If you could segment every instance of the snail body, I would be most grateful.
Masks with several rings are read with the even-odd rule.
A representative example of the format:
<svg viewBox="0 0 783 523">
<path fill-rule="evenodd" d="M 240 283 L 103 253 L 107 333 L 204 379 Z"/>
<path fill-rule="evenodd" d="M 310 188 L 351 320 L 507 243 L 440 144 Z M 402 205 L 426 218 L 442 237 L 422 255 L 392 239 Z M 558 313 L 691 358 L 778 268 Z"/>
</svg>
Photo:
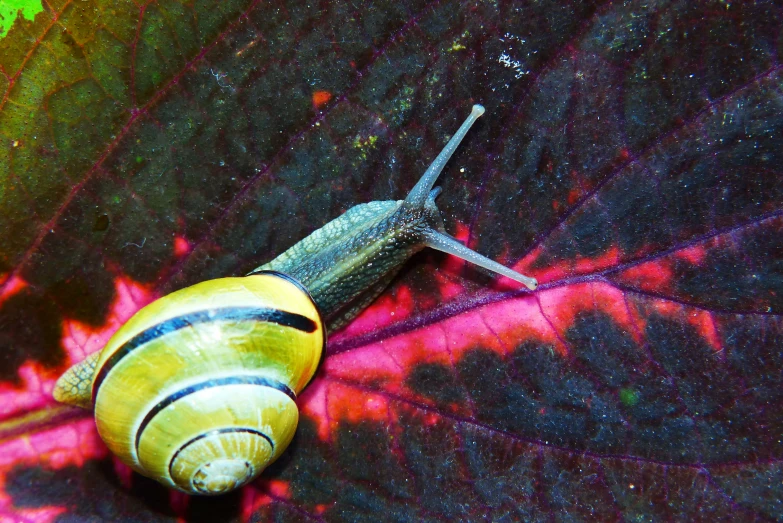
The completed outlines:
<svg viewBox="0 0 783 523">
<path fill-rule="evenodd" d="M 270 262 L 242 277 L 210 280 L 176 291 L 142 308 L 116 332 L 103 349 L 67 370 L 55 385 L 54 398 L 61 402 L 94 410 L 98 432 L 111 451 L 137 472 L 189 494 L 211 495 L 224 493 L 250 482 L 285 451 L 293 436 L 299 419 L 295 399 L 315 373 L 323 351 L 326 329 L 338 329 L 356 316 L 381 293 L 409 257 L 427 246 L 444 251 L 535 288 L 537 282 L 480 255 L 446 234 L 435 200 L 441 190 L 432 188 L 441 170 L 473 123 L 485 110 L 478 105 L 404 200 L 370 202 L 353 207 Z"/>
</svg>

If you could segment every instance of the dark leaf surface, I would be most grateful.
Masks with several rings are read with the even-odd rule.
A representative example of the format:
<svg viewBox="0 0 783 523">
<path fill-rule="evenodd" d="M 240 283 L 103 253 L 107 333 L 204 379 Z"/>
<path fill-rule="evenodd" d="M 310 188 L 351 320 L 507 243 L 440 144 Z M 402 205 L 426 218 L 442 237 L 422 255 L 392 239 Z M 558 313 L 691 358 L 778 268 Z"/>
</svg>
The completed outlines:
<svg viewBox="0 0 783 523">
<path fill-rule="evenodd" d="M 47 0 L 0 9 L 0 521 L 780 521 L 783 510 L 783 86 L 781 66 L 783 8 L 775 1 L 320 2 Z M 449 230 L 473 248 L 540 279 L 540 288 L 531 294 L 430 251 L 415 256 L 379 300 L 347 328 L 331 335 L 324 363 L 299 402 L 302 420 L 291 449 L 254 484 L 224 498 L 195 500 L 131 473 L 108 454 L 87 414 L 54 404 L 53 382 L 69 365 L 96 351 L 133 312 L 160 295 L 208 278 L 248 272 L 358 202 L 402 198 L 477 101 L 488 109 L 446 168 L 439 203 Z"/>
</svg>

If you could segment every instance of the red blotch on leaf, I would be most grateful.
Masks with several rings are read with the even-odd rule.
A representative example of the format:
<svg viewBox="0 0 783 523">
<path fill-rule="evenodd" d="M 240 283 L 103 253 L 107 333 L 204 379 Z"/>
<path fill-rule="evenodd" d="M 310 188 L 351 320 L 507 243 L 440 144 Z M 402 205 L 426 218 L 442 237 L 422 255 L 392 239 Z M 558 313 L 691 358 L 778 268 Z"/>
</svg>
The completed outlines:
<svg viewBox="0 0 783 523">
<path fill-rule="evenodd" d="M 709 346 L 717 352 L 723 351 L 723 343 L 716 327 L 714 318 L 709 311 L 695 309 L 673 302 L 659 301 L 655 301 L 652 306 L 658 314 L 679 320 L 684 318 L 700 335 Z M 646 313 L 644 317 L 650 316 Z"/>
<path fill-rule="evenodd" d="M 0 305 L 7 300 L 28 286 L 27 282 L 15 274 L 11 276 L 7 275 L 3 278 L 0 278 L 1 282 L 0 283 Z"/>
<path fill-rule="evenodd" d="M 18 466 L 39 466 L 56 470 L 71 465 L 82 467 L 86 460 L 100 459 L 106 456 L 108 451 L 98 436 L 92 419 L 85 419 L 49 430 L 25 435 L 0 443 L 0 521 L 19 521 L 21 519 L 6 520 L 2 519 L 3 512 L 27 517 L 21 521 L 50 522 L 67 510 L 63 507 L 52 506 L 33 509 L 15 509 L 12 498 L 5 493 L 6 474 Z"/>
<path fill-rule="evenodd" d="M 620 280 L 626 284 L 640 289 L 658 293 L 671 290 L 676 276 L 675 271 L 675 263 L 678 259 L 683 262 L 698 266 L 703 263 L 707 255 L 707 250 L 704 245 L 696 245 L 676 252 L 664 258 L 656 259 L 633 266 L 623 271 L 620 276 Z"/>
<path fill-rule="evenodd" d="M 252 484 L 242 490 L 241 510 L 242 516 L 242 521 L 250 521 L 252 517 L 260 508 L 271 504 L 275 501 L 281 499 L 290 499 L 291 495 L 289 482 L 284 480 L 262 480 Z"/>
<path fill-rule="evenodd" d="M 192 498 L 190 495 L 174 490 L 169 490 L 169 504 L 176 515 L 180 516 L 179 520 L 184 522 L 188 507 Z"/>
<path fill-rule="evenodd" d="M 133 470 L 128 466 L 117 458 L 115 457 L 112 461 L 114 471 L 118 478 L 121 485 L 127 489 L 130 490 L 132 486 Z"/>
<path fill-rule="evenodd" d="M 95 328 L 74 320 L 67 320 L 63 322 L 63 333 L 62 344 L 69 358 L 69 366 L 82 360 L 88 355 L 102 349 L 111 337 L 133 314 L 156 298 L 155 294 L 145 286 L 125 277 L 119 277 L 114 281 L 115 291 L 115 298 L 111 305 L 107 319 L 103 326 Z"/>
<path fill-rule="evenodd" d="M 387 397 L 365 390 L 358 391 L 354 384 L 337 382 L 327 377 L 318 379 L 311 383 L 300 398 L 300 412 L 315 421 L 319 437 L 325 441 L 331 441 L 331 435 L 337 431 L 343 422 L 358 423 L 362 421 L 375 421 L 390 425 L 396 421 L 396 417 L 390 409 Z"/>
<path fill-rule="evenodd" d="M 620 262 L 621 250 L 615 246 L 609 249 L 603 254 L 597 257 L 589 258 L 580 257 L 576 259 L 575 268 L 575 273 L 584 274 L 598 272 L 607 268 L 616 266 Z"/>
<path fill-rule="evenodd" d="M 667 260 L 655 260 L 636 265 L 622 272 L 621 279 L 626 283 L 637 288 L 641 289 L 661 291 L 670 288 L 671 283 L 674 276 L 671 265 Z"/>
<path fill-rule="evenodd" d="M 52 402 L 51 395 L 55 381 L 59 374 L 45 368 L 36 361 L 28 361 L 19 368 L 18 373 L 21 380 L 21 386 L 16 386 L 6 383 L 0 384 L 0 420 L 9 418 L 15 415 L 31 412 L 44 407 Z"/>
<path fill-rule="evenodd" d="M 104 444 L 99 438 L 92 417 L 52 429 L 30 434 L 0 443 L 0 465 L 3 471 L 7 470 L 13 465 L 38 465 L 58 469 L 71 465 L 82 466 L 86 460 L 106 457 L 108 452 Z"/>
<path fill-rule="evenodd" d="M 538 293 L 538 298 L 544 315 L 557 334 L 557 340 L 556 347 L 565 350 L 565 345 L 561 340 L 565 332 L 573 323 L 579 313 L 590 311 L 599 311 L 611 317 L 616 324 L 638 339 L 638 332 L 636 320 L 627 306 L 622 291 L 607 283 L 596 282 L 571 285 Z"/>
<path fill-rule="evenodd" d="M 328 441 L 342 422 L 374 421 L 388 423 L 397 417 L 389 402 L 396 397 L 428 403 L 432 400 L 419 397 L 407 387 L 406 380 L 416 366 L 426 363 L 454 366 L 467 352 L 479 347 L 507 355 L 525 340 L 557 346 L 559 352 L 566 353 L 551 319 L 545 317 L 536 296 L 528 295 L 523 297 L 490 304 L 410 332 L 329 357 L 315 380 L 302 395 L 300 405 L 302 413 L 313 419 L 317 426 L 319 437 Z M 594 307 L 593 300 L 586 300 L 579 294 L 561 318 L 571 321 L 580 308 Z M 559 297 L 554 290 L 539 294 L 552 295 L 548 300 L 552 307 L 564 306 L 566 291 Z M 620 292 L 608 285 L 603 285 L 592 293 Z M 383 394 L 375 393 L 382 388 Z"/>
<path fill-rule="evenodd" d="M 60 515 L 67 512 L 67 508 L 58 506 L 51 506 L 40 508 L 25 508 L 17 509 L 6 517 L 0 512 L 0 522 L 5 523 L 33 523 L 46 523 L 55 522 Z M 5 496 L 0 496 L 0 506 L 4 506 L 4 500 Z"/>
<path fill-rule="evenodd" d="M 312 93 L 312 99 L 313 107 L 317 110 L 321 109 L 325 104 L 329 102 L 333 95 L 327 91 L 319 90 Z"/>
<path fill-rule="evenodd" d="M 371 306 L 366 309 L 332 340 L 338 340 L 370 332 L 407 318 L 413 311 L 415 303 L 410 289 L 406 286 L 400 284 L 397 288 L 395 293 L 387 293 L 378 298 Z"/>
<path fill-rule="evenodd" d="M 704 310 L 691 310 L 687 317 L 688 323 L 693 326 L 711 348 L 719 353 L 723 348 L 723 343 L 718 332 L 712 313 Z"/>
<path fill-rule="evenodd" d="M 479 346 L 505 354 L 512 350 L 519 339 L 534 339 L 542 342 L 553 341 L 552 328 L 542 316 L 540 306 L 532 295 L 491 304 L 407 333 L 364 346 L 355 350 L 331 356 L 324 364 L 326 375 L 352 383 L 360 382 L 369 386 L 376 386 L 383 382 L 384 389 L 401 391 L 404 387 L 403 382 L 413 368 L 423 363 L 435 363 L 451 365 L 467 351 Z"/>
<path fill-rule="evenodd" d="M 185 238 L 181 236 L 176 236 L 174 242 L 174 254 L 178 257 L 182 257 L 188 254 L 192 250 L 192 246 L 190 244 Z"/>
<path fill-rule="evenodd" d="M 622 253 L 618 247 L 613 246 L 601 255 L 589 258 L 585 257 L 577 257 L 574 259 L 565 259 L 549 265 L 546 269 L 538 271 L 531 275 L 537 277 L 539 284 L 553 281 L 557 281 L 580 275 L 596 273 L 609 268 L 614 267 L 619 263 Z M 524 267 L 529 265 L 543 253 L 543 247 L 540 246 L 533 251 L 521 262 L 513 268 L 520 272 L 525 273 Z"/>
<path fill-rule="evenodd" d="M 706 257 L 707 251 L 704 245 L 696 245 L 677 251 L 674 256 L 679 259 L 684 260 L 694 265 L 701 265 Z"/>
<path fill-rule="evenodd" d="M 440 415 L 433 413 L 426 413 L 421 419 L 423 424 L 430 427 L 437 425 L 440 419 Z"/>
</svg>

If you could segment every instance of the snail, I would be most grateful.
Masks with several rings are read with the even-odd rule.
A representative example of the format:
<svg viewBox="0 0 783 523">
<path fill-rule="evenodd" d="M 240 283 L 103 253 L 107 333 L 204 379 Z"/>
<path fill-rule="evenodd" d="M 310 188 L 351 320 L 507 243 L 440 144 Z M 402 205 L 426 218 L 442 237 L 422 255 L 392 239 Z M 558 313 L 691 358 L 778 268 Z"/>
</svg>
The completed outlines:
<svg viewBox="0 0 783 523">
<path fill-rule="evenodd" d="M 519 274 L 473 251 L 447 234 L 435 202 L 441 188 L 432 188 L 443 167 L 484 108 L 474 104 L 472 112 L 403 201 L 375 201 L 357 205 L 246 276 L 215 279 L 176 291 L 143 307 L 114 334 L 103 349 L 67 370 L 57 382 L 53 394 L 57 401 L 94 410 L 98 432 L 110 451 L 135 471 L 188 494 L 212 495 L 224 493 L 250 482 L 283 453 L 293 437 L 299 419 L 295 399 L 317 370 L 325 342 L 326 326 L 336 330 L 354 318 L 384 290 L 408 258 L 426 246 L 446 252 L 536 289 L 536 279 Z"/>
</svg>

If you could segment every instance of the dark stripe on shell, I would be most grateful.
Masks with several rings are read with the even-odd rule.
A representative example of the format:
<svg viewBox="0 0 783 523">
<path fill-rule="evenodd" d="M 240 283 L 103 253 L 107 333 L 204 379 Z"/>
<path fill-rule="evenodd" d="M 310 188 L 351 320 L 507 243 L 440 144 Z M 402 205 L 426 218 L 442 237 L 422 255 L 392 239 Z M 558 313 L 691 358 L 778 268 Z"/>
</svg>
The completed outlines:
<svg viewBox="0 0 783 523">
<path fill-rule="evenodd" d="M 135 441 L 135 447 L 137 455 L 141 438 L 145 429 L 156 415 L 161 411 L 176 401 L 191 394 L 205 389 L 229 385 L 243 385 L 247 384 L 272 388 L 285 394 L 296 402 L 296 395 L 290 388 L 283 383 L 273 379 L 257 376 L 245 376 L 231 376 L 220 378 L 207 380 L 179 390 L 171 394 L 158 403 L 150 410 L 142 421 L 137 431 Z"/>
<path fill-rule="evenodd" d="M 283 279 L 291 283 L 300 289 L 309 299 L 315 308 L 323 324 L 323 315 L 319 306 L 316 302 L 307 288 L 297 279 L 287 274 L 274 270 L 260 269 L 256 269 L 246 276 L 263 275 L 269 275 Z M 323 342 L 322 346 L 326 346 L 327 336 L 326 325 L 324 324 L 322 330 L 322 338 Z"/>
<path fill-rule="evenodd" d="M 227 433 L 247 433 L 259 436 L 265 439 L 271 446 L 274 450 L 274 444 L 270 438 L 266 434 L 254 429 L 238 427 L 228 427 L 230 428 L 225 428 L 213 430 L 204 434 L 198 435 L 187 442 L 175 452 L 170 461 L 168 468 L 170 478 L 173 478 L 172 470 L 175 462 L 179 454 L 185 450 L 189 446 L 202 439 Z"/>
<path fill-rule="evenodd" d="M 253 321 L 274 323 L 306 332 L 311 333 L 315 331 L 317 326 L 313 320 L 302 315 L 271 308 L 251 307 L 228 307 L 195 312 L 171 318 L 141 332 L 126 342 L 106 361 L 97 374 L 93 384 L 92 393 L 93 403 L 95 403 L 100 386 L 108 374 L 123 358 L 136 349 L 160 337 L 194 325 L 220 321 Z"/>
</svg>

